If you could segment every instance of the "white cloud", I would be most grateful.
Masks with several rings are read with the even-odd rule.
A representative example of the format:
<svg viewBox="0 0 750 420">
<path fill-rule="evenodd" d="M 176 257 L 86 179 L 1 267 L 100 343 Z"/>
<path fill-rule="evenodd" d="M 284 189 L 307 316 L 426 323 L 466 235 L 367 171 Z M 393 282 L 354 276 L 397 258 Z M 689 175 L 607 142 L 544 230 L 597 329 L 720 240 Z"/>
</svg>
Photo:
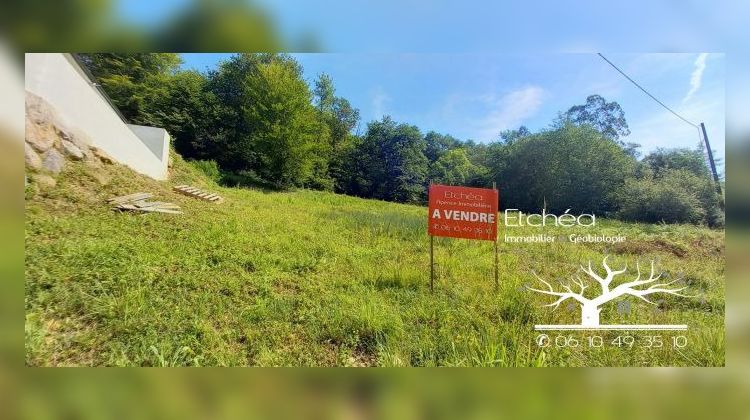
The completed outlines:
<svg viewBox="0 0 750 420">
<path fill-rule="evenodd" d="M 373 118 L 377 120 L 382 118 L 383 116 L 387 114 L 387 110 L 386 106 L 388 102 L 390 102 L 392 98 L 384 91 L 382 87 L 377 87 L 374 91 L 372 96 L 371 103 Z"/>
<path fill-rule="evenodd" d="M 487 115 L 476 122 L 478 140 L 483 141 L 492 140 L 496 138 L 502 130 L 509 129 L 514 129 L 521 125 L 525 120 L 534 115 L 538 111 L 542 104 L 545 91 L 541 87 L 535 86 L 529 86 L 524 88 L 512 91 L 502 96 L 491 95 L 484 95 L 479 99 L 486 103 L 490 109 Z"/>
<path fill-rule="evenodd" d="M 703 74 L 705 70 L 706 66 L 706 59 L 708 55 L 707 53 L 702 53 L 697 58 L 694 63 L 694 69 L 691 75 L 690 84 L 690 89 L 687 93 L 683 100 L 683 104 L 690 100 L 696 92 L 700 89 L 702 82 Z"/>
</svg>

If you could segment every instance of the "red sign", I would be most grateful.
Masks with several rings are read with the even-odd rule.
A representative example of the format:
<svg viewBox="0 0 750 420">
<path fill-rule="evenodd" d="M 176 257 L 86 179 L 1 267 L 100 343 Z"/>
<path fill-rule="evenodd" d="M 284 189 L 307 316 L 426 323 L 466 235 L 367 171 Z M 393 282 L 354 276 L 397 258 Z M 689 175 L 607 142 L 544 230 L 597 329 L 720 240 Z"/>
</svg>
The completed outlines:
<svg viewBox="0 0 750 420">
<path fill-rule="evenodd" d="M 498 190 L 440 185 L 430 185 L 428 199 L 429 203 L 428 226 L 428 235 L 460 238 L 495 241 L 497 237 L 498 209 Z"/>
</svg>

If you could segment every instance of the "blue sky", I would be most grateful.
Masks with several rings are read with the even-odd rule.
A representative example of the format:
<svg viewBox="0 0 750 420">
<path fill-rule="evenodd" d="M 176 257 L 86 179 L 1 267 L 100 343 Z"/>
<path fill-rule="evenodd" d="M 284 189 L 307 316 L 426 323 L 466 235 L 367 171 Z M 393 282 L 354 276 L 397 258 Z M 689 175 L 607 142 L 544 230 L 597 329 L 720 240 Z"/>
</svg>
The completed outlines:
<svg viewBox="0 0 750 420">
<path fill-rule="evenodd" d="M 595 54 L 536 53 L 532 54 L 322 54 L 292 54 L 304 67 L 305 76 L 311 84 L 318 73 L 325 72 L 332 76 L 339 96 L 345 97 L 361 111 L 364 132 L 366 122 L 388 114 L 398 121 L 416 125 L 424 132 L 431 130 L 481 142 L 494 141 L 501 130 L 525 125 L 533 131 L 544 128 L 561 112 L 573 105 L 584 103 L 588 95 L 597 93 L 622 105 L 632 132 L 625 140 L 640 143 L 644 153 L 659 147 L 695 147 L 699 140 L 697 131 L 661 107 L 635 87 Z M 692 122 L 705 122 L 712 145 L 720 159 L 724 157 L 725 119 L 724 54 L 604 54 L 611 60 L 662 101 Z M 203 70 L 214 68 L 220 60 L 228 58 L 231 54 L 183 54 L 185 68 Z"/>
</svg>

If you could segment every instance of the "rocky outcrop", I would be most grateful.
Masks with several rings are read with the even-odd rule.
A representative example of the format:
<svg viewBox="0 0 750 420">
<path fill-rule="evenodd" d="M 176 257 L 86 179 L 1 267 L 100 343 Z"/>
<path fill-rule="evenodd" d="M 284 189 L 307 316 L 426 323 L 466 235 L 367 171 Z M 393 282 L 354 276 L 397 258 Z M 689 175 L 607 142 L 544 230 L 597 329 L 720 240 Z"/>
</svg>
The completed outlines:
<svg viewBox="0 0 750 420">
<path fill-rule="evenodd" d="M 57 174 L 61 172 L 65 165 L 65 160 L 63 156 L 57 149 L 53 148 L 46 152 L 43 159 L 42 168 L 48 172 L 53 174 Z"/>
<path fill-rule="evenodd" d="M 85 157 L 81 149 L 70 141 L 66 140 L 62 140 L 62 149 L 65 155 L 66 156 L 71 158 L 75 160 L 81 160 Z"/>
<path fill-rule="evenodd" d="M 39 96 L 26 91 L 25 150 L 25 163 L 27 172 L 33 173 L 32 179 L 46 187 L 53 187 L 57 184 L 53 177 L 64 170 L 67 160 L 83 161 L 95 165 L 102 163 L 114 163 L 113 159 L 101 150 L 90 146 L 91 142 L 84 134 L 73 131 L 63 123 L 52 106 Z"/>
<path fill-rule="evenodd" d="M 92 146 L 91 151 L 95 157 L 96 157 L 102 162 L 108 164 L 112 164 L 115 162 L 113 158 L 101 149 Z"/>
<path fill-rule="evenodd" d="M 53 147 L 56 139 L 56 133 L 52 130 L 50 128 L 48 124 L 38 124 L 33 122 L 27 118 L 25 126 L 26 131 L 25 135 L 26 143 L 28 144 L 35 150 L 40 153 L 43 153 Z"/>
<path fill-rule="evenodd" d="M 25 143 L 25 164 L 27 168 L 34 170 L 40 170 L 42 167 L 42 161 L 38 153 L 34 149 L 34 148 L 27 143 Z"/>
</svg>

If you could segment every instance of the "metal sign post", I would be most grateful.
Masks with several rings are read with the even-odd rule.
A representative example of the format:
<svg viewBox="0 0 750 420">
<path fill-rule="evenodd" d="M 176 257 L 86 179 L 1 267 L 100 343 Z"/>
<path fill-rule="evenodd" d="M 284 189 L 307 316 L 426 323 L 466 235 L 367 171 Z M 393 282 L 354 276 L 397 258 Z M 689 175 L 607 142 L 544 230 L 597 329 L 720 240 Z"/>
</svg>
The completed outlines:
<svg viewBox="0 0 750 420">
<path fill-rule="evenodd" d="M 494 268 L 494 278 L 495 288 L 499 288 L 498 255 L 497 233 L 499 193 L 493 183 L 493 189 L 488 189 L 430 184 L 428 195 L 428 233 L 430 237 L 430 290 L 434 291 L 434 236 L 480 240 L 493 241 L 495 253 Z"/>
<path fill-rule="evenodd" d="M 494 276 L 495 290 L 497 291 L 499 287 L 499 283 L 498 262 L 498 244 L 497 235 L 496 233 L 494 240 Z M 496 184 L 493 180 L 493 190 L 497 192 Z M 499 202 L 498 204 L 498 211 L 499 209 Z M 499 194 L 497 196 L 499 199 Z"/>
<path fill-rule="evenodd" d="M 433 243 L 434 237 L 430 233 L 430 248 L 429 252 L 430 260 L 430 292 L 434 292 L 434 254 Z M 430 181 L 430 189 L 433 185 L 432 181 Z M 429 193 L 430 191 L 428 188 L 428 201 L 429 199 Z"/>
<path fill-rule="evenodd" d="M 431 234 L 430 237 L 430 291 L 433 292 L 434 288 L 434 268 L 433 249 L 433 242 L 434 238 Z"/>
</svg>

